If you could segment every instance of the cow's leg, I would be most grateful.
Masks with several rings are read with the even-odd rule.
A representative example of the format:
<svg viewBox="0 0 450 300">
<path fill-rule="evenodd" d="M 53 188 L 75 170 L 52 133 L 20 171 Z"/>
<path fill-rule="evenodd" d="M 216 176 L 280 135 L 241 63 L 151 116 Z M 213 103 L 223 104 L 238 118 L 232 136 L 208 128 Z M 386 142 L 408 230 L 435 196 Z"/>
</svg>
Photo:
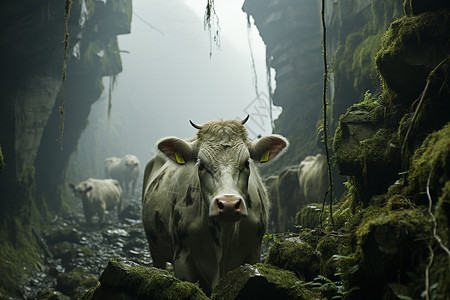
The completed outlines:
<svg viewBox="0 0 450 300">
<path fill-rule="evenodd" d="M 166 262 L 165 260 L 160 258 L 161 257 L 154 257 L 152 254 L 153 267 L 159 268 L 162 269 L 166 269 Z"/>
<path fill-rule="evenodd" d="M 133 180 L 132 185 L 132 191 L 131 192 L 133 196 L 134 194 L 137 180 Z"/>
<path fill-rule="evenodd" d="M 102 224 L 104 220 L 105 212 L 105 210 L 99 210 L 98 212 L 99 220 L 99 224 Z"/>
<path fill-rule="evenodd" d="M 198 281 L 200 286 L 204 292 L 208 295 L 210 295 L 212 291 L 211 288 L 211 282 L 204 278 L 198 270 L 196 265 L 191 256 L 188 250 L 181 252 L 179 256 L 175 259 L 174 264 L 174 268 L 175 276 L 180 279 L 194 283 Z"/>
</svg>

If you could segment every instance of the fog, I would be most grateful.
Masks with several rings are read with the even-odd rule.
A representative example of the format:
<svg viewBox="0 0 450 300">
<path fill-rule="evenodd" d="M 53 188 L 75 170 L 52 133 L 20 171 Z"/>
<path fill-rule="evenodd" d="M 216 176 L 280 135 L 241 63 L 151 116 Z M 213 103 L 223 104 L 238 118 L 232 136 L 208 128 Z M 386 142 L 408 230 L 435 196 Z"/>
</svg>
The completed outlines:
<svg viewBox="0 0 450 300">
<path fill-rule="evenodd" d="M 143 165 L 153 155 L 156 142 L 165 136 L 192 137 L 196 131 L 189 123 L 189 119 L 200 125 L 212 119 L 243 119 L 248 114 L 252 115 L 247 126 L 251 138 L 271 133 L 271 126 L 268 111 L 269 106 L 265 57 L 265 47 L 253 22 L 248 35 L 247 16 L 241 9 L 243 0 L 229 0 L 215 1 L 215 8 L 220 24 L 220 46 L 210 40 L 210 35 L 203 22 L 206 1 L 192 0 L 134 0 L 133 5 L 133 15 L 131 29 L 131 34 L 119 36 L 123 70 L 118 76 L 112 89 L 112 107 L 110 117 L 107 117 L 110 79 L 104 78 L 105 90 L 100 100 L 93 105 L 89 119 L 89 125 L 81 137 L 78 151 L 74 156 L 78 164 L 86 164 L 81 161 L 86 156 L 93 156 L 102 163 L 107 156 L 121 156 L 129 152 L 137 155 Z M 274 119 L 280 112 L 280 108 L 274 107 L 273 112 Z M 90 176 L 102 176 L 98 172 L 94 171 Z"/>
</svg>

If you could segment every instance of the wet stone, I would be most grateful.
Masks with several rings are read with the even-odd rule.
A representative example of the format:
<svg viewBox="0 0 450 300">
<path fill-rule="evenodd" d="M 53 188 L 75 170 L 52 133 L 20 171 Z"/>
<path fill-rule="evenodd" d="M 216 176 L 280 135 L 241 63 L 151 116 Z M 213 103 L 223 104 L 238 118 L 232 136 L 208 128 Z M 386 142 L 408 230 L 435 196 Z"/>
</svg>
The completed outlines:
<svg viewBox="0 0 450 300">
<path fill-rule="evenodd" d="M 167 271 L 151 267 L 145 267 L 126 259 L 116 257 L 109 260 L 106 268 L 100 277 L 100 284 L 94 289 L 85 294 L 82 299 L 110 299 L 114 296 L 114 299 L 208 299 L 196 284 L 181 281 Z"/>
<path fill-rule="evenodd" d="M 220 281 L 212 293 L 211 299 L 314 299 L 317 295 L 304 286 L 304 284 L 292 271 L 283 270 L 273 266 L 265 264 L 257 264 L 253 265 L 245 264 L 237 269 L 227 273 Z"/>
<path fill-rule="evenodd" d="M 59 227 L 58 225 L 58 227 L 51 230 L 46 236 L 46 240 L 48 244 L 54 244 L 62 242 L 78 243 L 81 239 L 81 233 L 77 230 L 74 228 L 69 226 L 65 227 Z"/>
</svg>

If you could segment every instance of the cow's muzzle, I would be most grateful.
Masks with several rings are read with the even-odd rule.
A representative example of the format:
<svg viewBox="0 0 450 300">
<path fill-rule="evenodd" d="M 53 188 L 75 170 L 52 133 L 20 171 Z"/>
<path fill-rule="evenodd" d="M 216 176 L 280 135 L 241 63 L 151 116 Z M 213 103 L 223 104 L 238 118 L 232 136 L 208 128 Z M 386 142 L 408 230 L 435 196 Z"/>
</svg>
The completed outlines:
<svg viewBox="0 0 450 300">
<path fill-rule="evenodd" d="M 233 222 L 237 221 L 242 217 L 247 216 L 247 209 L 244 201 L 242 197 L 235 195 L 226 194 L 215 197 L 213 202 L 210 207 L 210 211 L 209 216 L 218 218 L 218 220 L 223 221 L 228 221 Z"/>
</svg>

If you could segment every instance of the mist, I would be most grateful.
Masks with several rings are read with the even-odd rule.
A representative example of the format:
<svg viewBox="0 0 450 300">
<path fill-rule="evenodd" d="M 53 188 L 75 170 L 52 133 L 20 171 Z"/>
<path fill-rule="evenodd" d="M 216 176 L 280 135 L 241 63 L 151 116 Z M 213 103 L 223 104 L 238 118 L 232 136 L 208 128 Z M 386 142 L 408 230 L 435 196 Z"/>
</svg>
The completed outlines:
<svg viewBox="0 0 450 300">
<path fill-rule="evenodd" d="M 122 156 L 127 153 L 135 154 L 144 165 L 154 154 L 157 141 L 166 136 L 175 136 L 185 138 L 194 137 L 196 130 L 189 123 L 189 119 L 198 125 L 214 119 L 244 119 L 248 113 L 252 115 L 247 125 L 250 138 L 271 133 L 265 53 L 265 46 L 254 23 L 247 29 L 247 16 L 241 9 L 243 1 L 217 2 L 216 11 L 219 21 L 219 44 L 210 39 L 210 35 L 203 22 L 205 3 L 198 1 L 188 1 L 138 0 L 133 2 L 133 15 L 130 34 L 119 36 L 118 40 L 121 53 L 123 70 L 115 79 L 111 89 L 109 77 L 103 80 L 105 88 L 100 100 L 92 105 L 88 126 L 80 139 L 78 151 L 73 155 L 72 169 L 84 169 L 87 174 L 82 171 L 74 179 L 81 180 L 83 176 L 103 176 L 102 163 L 107 156 Z M 281 112 L 281 108 L 273 107 L 273 119 Z M 108 118 L 109 96 L 112 100 L 111 114 Z M 67 176 L 72 177 L 70 168 Z"/>
</svg>

